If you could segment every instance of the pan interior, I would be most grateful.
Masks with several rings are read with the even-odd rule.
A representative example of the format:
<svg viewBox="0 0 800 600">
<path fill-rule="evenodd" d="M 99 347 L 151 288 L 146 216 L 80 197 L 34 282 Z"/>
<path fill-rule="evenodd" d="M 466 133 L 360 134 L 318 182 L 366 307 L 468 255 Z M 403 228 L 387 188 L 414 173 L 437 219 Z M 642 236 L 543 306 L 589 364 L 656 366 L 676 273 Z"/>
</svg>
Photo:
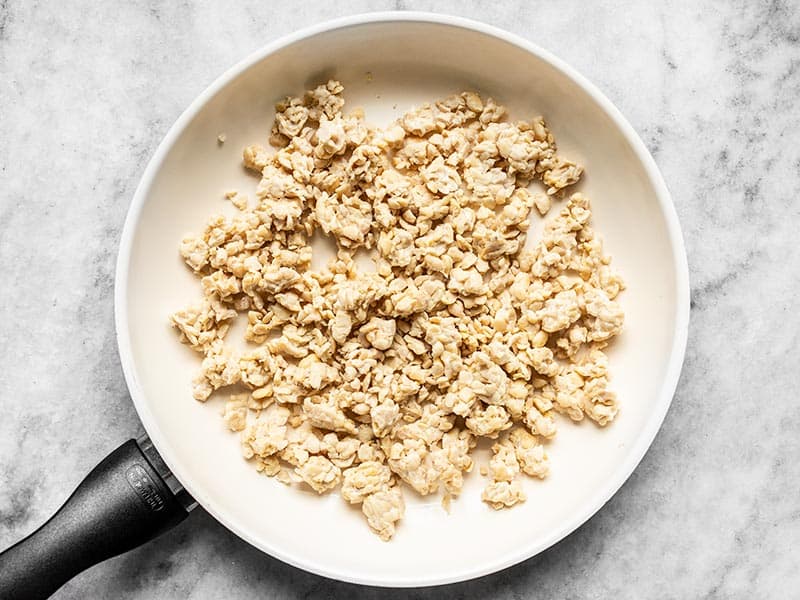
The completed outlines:
<svg viewBox="0 0 800 600">
<path fill-rule="evenodd" d="M 120 299 L 120 336 L 123 361 L 136 405 L 153 440 L 171 468 L 202 505 L 232 530 L 266 552 L 309 570 L 340 579 L 380 585 L 425 585 L 469 578 L 515 563 L 551 545 L 585 520 L 619 487 L 646 449 L 671 399 L 680 336 L 686 295 L 680 241 L 665 191 L 648 167 L 641 143 L 631 138 L 588 90 L 546 60 L 504 39 L 452 24 L 414 21 L 354 23 L 293 42 L 239 70 L 166 140 L 166 150 L 143 181 L 136 198 L 142 209 L 134 221 L 127 262 L 121 261 L 124 294 Z M 348 107 L 363 106 L 369 121 L 384 124 L 416 104 L 470 88 L 492 96 L 510 109 L 512 119 L 544 114 L 564 154 L 585 164 L 587 176 L 578 188 L 592 198 L 595 225 L 629 287 L 620 298 L 626 313 L 626 329 L 608 351 L 621 409 L 618 419 L 606 429 L 559 419 L 559 433 L 548 449 L 553 468 L 545 481 L 524 480 L 528 501 L 511 510 L 495 512 L 479 500 L 485 481 L 476 470 L 466 478 L 465 491 L 446 514 L 435 497 L 421 498 L 406 487 L 407 512 L 393 541 L 385 544 L 370 532 L 358 510 L 347 505 L 336 493 L 321 497 L 260 475 L 241 458 L 237 435 L 227 431 L 220 416 L 221 399 L 202 404 L 191 399 L 190 381 L 199 367 L 199 357 L 180 343 L 168 323 L 168 314 L 201 297 L 200 285 L 178 256 L 178 244 L 184 233 L 200 231 L 209 214 L 234 211 L 222 197 L 229 188 L 253 195 L 258 181 L 241 168 L 241 148 L 252 142 L 266 143 L 276 100 L 296 94 L 333 76 L 343 82 Z M 227 137 L 223 146 L 216 141 L 221 132 Z"/>
</svg>

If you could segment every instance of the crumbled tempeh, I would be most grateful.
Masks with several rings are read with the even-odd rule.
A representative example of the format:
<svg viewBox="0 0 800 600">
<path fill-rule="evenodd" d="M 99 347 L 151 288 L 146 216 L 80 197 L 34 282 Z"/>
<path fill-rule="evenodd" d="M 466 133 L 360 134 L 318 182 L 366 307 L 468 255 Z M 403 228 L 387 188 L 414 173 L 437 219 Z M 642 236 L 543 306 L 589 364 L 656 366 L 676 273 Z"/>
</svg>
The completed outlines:
<svg viewBox="0 0 800 600">
<path fill-rule="evenodd" d="M 471 453 L 479 438 L 495 439 L 491 461 L 479 470 L 492 478 L 481 498 L 497 510 L 525 501 L 520 474 L 544 478 L 550 469 L 544 441 L 556 435 L 556 413 L 606 426 L 619 412 L 603 347 L 622 330 L 624 315 L 617 298 L 624 285 L 590 225 L 590 201 L 579 192 L 568 197 L 530 249 L 524 249 L 532 212 L 544 217 L 582 175 L 582 167 L 560 155 L 542 116 L 519 122 L 505 121 L 505 107 L 469 91 L 414 108 L 384 130 L 368 125 L 360 109 L 344 113 L 343 85 L 331 80 L 302 95 L 279 102 L 269 140 L 272 150 L 254 143 L 243 150 L 243 165 L 262 176 L 253 201 L 233 190 L 225 195 L 238 210 L 234 216 L 214 215 L 200 234 L 183 237 L 179 253 L 200 280 L 204 299 L 170 317 L 182 340 L 204 358 L 192 392 L 201 401 L 222 387 L 238 385 L 246 391 L 230 395 L 223 412 L 226 426 L 240 435 L 242 453 L 259 471 L 287 484 L 303 481 L 320 494 L 338 487 L 345 501 L 360 505 L 371 529 L 382 539 L 389 540 L 405 511 L 400 480 L 422 495 L 442 492 L 445 508 L 461 492 L 465 474 L 474 469 Z M 324 269 L 311 269 L 314 233 L 333 237 L 339 252 Z M 230 324 L 244 313 L 246 350 L 236 352 L 225 340 Z M 371 251 L 377 265 L 374 273 L 356 268 L 355 252 Z"/>
</svg>

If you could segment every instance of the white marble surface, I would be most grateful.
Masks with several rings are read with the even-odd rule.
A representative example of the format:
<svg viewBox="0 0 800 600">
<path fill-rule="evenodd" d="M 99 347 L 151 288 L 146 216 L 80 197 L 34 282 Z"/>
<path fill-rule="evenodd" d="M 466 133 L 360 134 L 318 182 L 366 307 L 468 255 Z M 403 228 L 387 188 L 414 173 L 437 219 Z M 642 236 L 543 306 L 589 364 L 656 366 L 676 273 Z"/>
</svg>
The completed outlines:
<svg viewBox="0 0 800 600">
<path fill-rule="evenodd" d="M 291 568 L 249 547 L 200 510 L 157 542 L 91 569 L 60 590 L 58 598 L 467 598 L 596 598 L 793 597 L 800 588 L 800 412 L 797 408 L 800 266 L 796 235 L 800 225 L 800 4 L 779 2 L 534 2 L 484 3 L 461 0 L 443 2 L 362 0 L 346 3 L 192 2 L 40 3 L 29 0 L 1 0 L 0 5 L 0 416 L 0 548 L 41 524 L 104 453 L 141 430 L 122 377 L 113 333 L 113 267 L 124 215 L 148 158 L 181 110 L 225 68 L 268 41 L 304 25 L 351 13 L 391 8 L 431 10 L 469 16 L 514 31 L 553 51 L 594 81 L 627 116 L 651 149 L 672 191 L 686 239 L 692 279 L 692 322 L 686 363 L 673 406 L 651 450 L 626 485 L 592 520 L 552 549 L 516 567 L 472 583 L 427 590 L 388 592 L 332 582 Z"/>
</svg>

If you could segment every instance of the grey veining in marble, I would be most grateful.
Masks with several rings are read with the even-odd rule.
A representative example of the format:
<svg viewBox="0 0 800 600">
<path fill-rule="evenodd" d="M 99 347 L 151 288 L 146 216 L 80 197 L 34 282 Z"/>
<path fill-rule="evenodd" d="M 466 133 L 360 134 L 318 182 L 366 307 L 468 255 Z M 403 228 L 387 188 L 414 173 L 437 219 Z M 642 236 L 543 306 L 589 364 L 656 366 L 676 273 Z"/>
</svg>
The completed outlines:
<svg viewBox="0 0 800 600">
<path fill-rule="evenodd" d="M 651 450 L 626 485 L 592 520 L 552 549 L 516 567 L 472 583 L 427 590 L 386 592 L 333 582 L 293 569 L 249 547 L 200 510 L 157 542 L 107 562 L 79 576 L 58 593 L 57 598 L 485 598 L 664 598 L 795 597 L 800 586 L 800 413 L 796 396 L 800 377 L 800 255 L 797 239 L 800 217 L 800 4 L 780 2 L 525 2 L 494 3 L 360 0 L 346 3 L 290 2 L 64 2 L 0 1 L 0 535 L 3 548 L 43 522 L 102 455 L 141 429 L 122 378 L 113 332 L 113 266 L 125 212 L 149 156 L 181 110 L 224 69 L 259 46 L 301 26 L 350 13 L 392 8 L 431 10 L 472 17 L 514 31 L 553 51 L 594 81 L 627 116 L 651 149 L 673 194 L 686 239 L 692 279 L 692 321 L 686 363 L 674 404 Z"/>
</svg>

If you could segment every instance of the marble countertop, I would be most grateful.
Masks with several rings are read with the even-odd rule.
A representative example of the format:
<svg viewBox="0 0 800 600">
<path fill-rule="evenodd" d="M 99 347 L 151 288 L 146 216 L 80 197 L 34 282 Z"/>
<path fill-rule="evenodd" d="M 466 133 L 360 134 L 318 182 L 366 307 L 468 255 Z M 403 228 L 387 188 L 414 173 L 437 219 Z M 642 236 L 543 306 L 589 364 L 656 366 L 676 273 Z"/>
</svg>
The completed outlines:
<svg viewBox="0 0 800 600">
<path fill-rule="evenodd" d="M 472 582 L 437 589 L 389 592 L 333 582 L 292 568 L 253 549 L 200 510 L 157 542 L 94 567 L 65 586 L 56 598 L 397 598 L 702 597 L 790 597 L 800 586 L 800 412 L 796 407 L 800 343 L 798 230 L 800 226 L 800 7 L 782 2 L 529 2 L 359 0 L 345 3 L 190 2 L 54 3 L 47 6 L 25 0 L 1 0 L 0 15 L 0 366 L 0 548 L 10 544 L 46 519 L 102 455 L 141 430 L 121 373 L 113 328 L 113 265 L 126 210 L 147 160 L 182 109 L 223 70 L 253 50 L 293 29 L 346 14 L 392 8 L 430 10 L 472 17 L 511 30 L 553 51 L 595 82 L 625 114 L 650 148 L 673 194 L 685 236 L 693 285 L 691 327 L 686 362 L 673 405 L 653 446 L 629 481 L 593 519 L 555 547 L 509 570 Z"/>
</svg>

